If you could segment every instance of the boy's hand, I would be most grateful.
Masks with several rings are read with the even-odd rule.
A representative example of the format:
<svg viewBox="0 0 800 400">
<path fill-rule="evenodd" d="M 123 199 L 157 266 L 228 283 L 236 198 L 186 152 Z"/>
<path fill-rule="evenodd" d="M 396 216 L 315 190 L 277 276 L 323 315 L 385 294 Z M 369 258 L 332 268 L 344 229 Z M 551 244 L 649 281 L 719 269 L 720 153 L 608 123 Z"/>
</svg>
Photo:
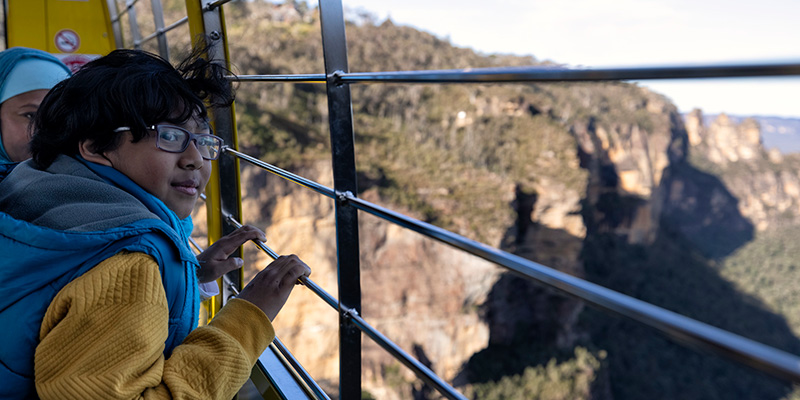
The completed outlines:
<svg viewBox="0 0 800 400">
<path fill-rule="evenodd" d="M 257 228 L 250 225 L 246 225 L 221 238 L 196 257 L 200 263 L 200 268 L 197 272 L 198 278 L 200 283 L 211 282 L 219 278 L 226 273 L 241 267 L 243 264 L 243 259 L 236 257 L 229 257 L 232 253 L 246 242 L 253 239 L 266 241 L 265 234 Z"/>
<path fill-rule="evenodd" d="M 298 280 L 302 276 L 309 276 L 311 272 L 310 268 L 294 254 L 289 256 L 281 256 L 270 264 L 253 278 L 237 297 L 249 301 L 262 309 L 269 319 L 273 320 L 285 303 Z"/>
</svg>

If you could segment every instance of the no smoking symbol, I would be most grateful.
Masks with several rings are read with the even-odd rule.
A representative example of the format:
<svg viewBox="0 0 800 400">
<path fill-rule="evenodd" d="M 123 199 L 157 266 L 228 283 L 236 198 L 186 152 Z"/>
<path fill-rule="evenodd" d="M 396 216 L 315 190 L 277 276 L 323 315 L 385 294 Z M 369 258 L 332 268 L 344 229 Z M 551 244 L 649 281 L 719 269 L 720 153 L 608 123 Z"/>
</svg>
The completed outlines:
<svg viewBox="0 0 800 400">
<path fill-rule="evenodd" d="M 56 33 L 55 38 L 55 44 L 58 49 L 62 52 L 66 53 L 70 53 L 74 52 L 79 48 L 80 44 L 80 38 L 78 34 L 74 31 L 69 29 L 63 29 Z"/>
</svg>

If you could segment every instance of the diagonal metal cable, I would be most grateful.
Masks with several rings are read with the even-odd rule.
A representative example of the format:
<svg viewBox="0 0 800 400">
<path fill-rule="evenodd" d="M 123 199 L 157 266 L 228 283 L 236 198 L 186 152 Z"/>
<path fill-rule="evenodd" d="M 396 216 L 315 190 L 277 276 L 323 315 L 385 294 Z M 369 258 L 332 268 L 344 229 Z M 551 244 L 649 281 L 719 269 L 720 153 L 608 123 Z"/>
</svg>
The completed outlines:
<svg viewBox="0 0 800 400">
<path fill-rule="evenodd" d="M 125 5 L 123 9 L 118 13 L 116 17 L 112 18 L 111 21 L 112 23 L 119 22 L 123 16 L 129 12 L 135 5 L 138 1 L 139 0 L 128 0 Z"/>
<path fill-rule="evenodd" d="M 315 395 L 317 399 L 324 400 L 330 400 L 329 396 L 324 392 L 321 388 L 277 336 L 276 335 L 270 346 L 278 350 L 292 367 L 299 374 L 301 378 L 308 387 Z M 222 275 L 223 283 L 235 296 L 239 294 L 239 291 L 237 287 L 230 279 L 227 275 Z M 204 251 L 200 245 L 194 240 L 196 239 L 189 237 L 190 242 L 197 251 L 201 253 Z"/>
<path fill-rule="evenodd" d="M 448 399 L 459 400 L 466 400 L 465 397 L 427 367 L 414 358 L 363 319 L 356 310 L 339 304 L 338 300 L 332 296 L 307 277 L 302 276 L 299 281 L 345 317 L 349 319 L 364 333 L 412 371 L 421 379 L 431 386 Z M 272 258 L 276 259 L 280 256 L 271 249 L 262 241 L 253 239 L 253 243 Z M 223 212 L 226 221 L 237 228 L 244 226 L 229 214 Z"/>
</svg>

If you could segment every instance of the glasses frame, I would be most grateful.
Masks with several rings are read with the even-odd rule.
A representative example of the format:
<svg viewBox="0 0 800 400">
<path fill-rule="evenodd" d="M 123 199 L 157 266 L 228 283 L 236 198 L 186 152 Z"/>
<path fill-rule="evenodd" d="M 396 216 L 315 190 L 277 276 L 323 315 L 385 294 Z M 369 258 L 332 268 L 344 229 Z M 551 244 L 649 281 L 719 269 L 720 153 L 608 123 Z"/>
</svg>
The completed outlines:
<svg viewBox="0 0 800 400">
<path fill-rule="evenodd" d="M 224 145 L 224 140 L 221 138 L 211 133 L 205 134 L 194 133 L 184 128 L 175 125 L 165 124 L 157 124 L 146 127 L 145 129 L 158 132 L 158 127 L 167 127 L 171 129 L 176 129 L 186 133 L 188 135 L 188 139 L 184 143 L 180 150 L 169 150 L 165 149 L 160 146 L 160 135 L 156 134 L 156 147 L 160 150 L 171 153 L 181 153 L 186 150 L 191 142 L 195 142 L 195 146 L 197 147 L 197 139 L 201 137 L 211 137 L 216 139 L 220 142 L 216 153 L 216 157 L 211 158 L 200 155 L 205 160 L 213 161 L 218 159 Z M 122 126 L 124 127 L 118 127 L 112 131 L 116 133 L 132 130 L 130 127 Z M 209 126 L 209 131 L 213 132 L 210 127 Z"/>
</svg>

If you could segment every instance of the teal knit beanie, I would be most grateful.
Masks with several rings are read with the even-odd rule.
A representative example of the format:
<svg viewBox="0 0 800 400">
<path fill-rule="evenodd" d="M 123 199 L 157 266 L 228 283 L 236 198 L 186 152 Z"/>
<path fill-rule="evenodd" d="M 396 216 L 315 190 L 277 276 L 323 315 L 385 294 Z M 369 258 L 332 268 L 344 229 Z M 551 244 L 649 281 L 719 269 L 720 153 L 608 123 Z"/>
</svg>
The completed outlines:
<svg viewBox="0 0 800 400">
<path fill-rule="evenodd" d="M 41 50 L 19 47 L 15 47 L 10 49 L 0 52 L 0 108 L 7 99 L 26 92 L 42 89 L 50 89 L 58 83 L 71 75 L 70 69 L 54 56 Z M 0 139 L 0 163 L 10 163 L 11 161 Z"/>
</svg>

